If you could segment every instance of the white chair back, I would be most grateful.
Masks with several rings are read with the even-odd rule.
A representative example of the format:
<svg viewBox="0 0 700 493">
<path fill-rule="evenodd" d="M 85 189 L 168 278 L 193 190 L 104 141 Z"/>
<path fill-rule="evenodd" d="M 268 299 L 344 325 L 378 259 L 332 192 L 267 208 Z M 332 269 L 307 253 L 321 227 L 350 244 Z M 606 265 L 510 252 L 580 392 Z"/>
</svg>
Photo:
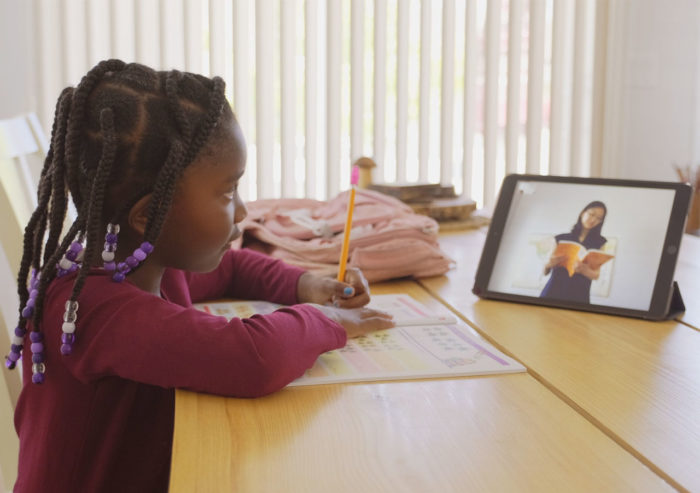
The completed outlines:
<svg viewBox="0 0 700 493">
<path fill-rule="evenodd" d="M 12 491 L 17 472 L 19 444 L 14 427 L 14 411 L 21 388 L 21 370 L 19 366 L 11 372 L 4 367 L 4 359 L 0 379 L 0 445 L 0 487 L 1 491 Z M 10 345 L 10 330 L 14 331 L 19 303 L 12 268 L 9 263 L 0 244 L 0 298 L 0 344 L 0 355 L 7 355 Z"/>
<path fill-rule="evenodd" d="M 36 188 L 48 147 L 47 140 L 34 114 L 28 114 L 0 121 L 0 232 L 0 316 L 0 354 L 7 354 L 17 318 L 18 302 L 16 280 L 22 254 L 24 229 L 37 203 Z M 14 427 L 14 412 L 21 387 L 21 367 L 9 372 L 3 365 L 0 381 L 0 464 L 0 486 L 6 491 L 11 491 L 16 479 L 19 444 Z"/>
</svg>

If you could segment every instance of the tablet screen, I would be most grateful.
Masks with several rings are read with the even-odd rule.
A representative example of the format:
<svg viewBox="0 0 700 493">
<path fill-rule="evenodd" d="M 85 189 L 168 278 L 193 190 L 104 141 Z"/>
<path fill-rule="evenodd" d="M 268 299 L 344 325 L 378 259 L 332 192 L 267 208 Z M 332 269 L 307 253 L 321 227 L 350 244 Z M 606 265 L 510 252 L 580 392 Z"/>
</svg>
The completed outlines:
<svg viewBox="0 0 700 493">
<path fill-rule="evenodd" d="M 679 206 L 677 196 L 679 185 L 654 182 L 626 182 L 619 180 L 584 179 L 511 175 L 504 184 L 487 242 L 490 252 L 482 257 L 478 278 L 486 283 L 474 290 L 533 299 L 542 304 L 577 308 L 608 307 L 645 313 L 652 310 L 656 294 L 660 290 L 670 293 L 672 275 L 663 275 L 661 269 L 675 269 L 675 259 L 683 229 L 687 204 Z M 671 227 L 678 213 L 675 208 L 685 208 L 680 216 L 680 226 Z M 659 281 L 670 285 L 659 287 Z"/>
</svg>

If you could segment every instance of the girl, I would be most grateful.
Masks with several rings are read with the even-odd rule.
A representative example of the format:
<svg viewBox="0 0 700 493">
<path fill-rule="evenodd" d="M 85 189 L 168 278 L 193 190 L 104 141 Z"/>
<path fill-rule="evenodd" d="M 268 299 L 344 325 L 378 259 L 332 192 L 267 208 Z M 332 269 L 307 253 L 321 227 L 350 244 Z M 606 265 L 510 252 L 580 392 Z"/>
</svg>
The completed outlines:
<svg viewBox="0 0 700 493">
<path fill-rule="evenodd" d="M 279 390 L 311 366 L 320 353 L 343 346 L 347 338 L 394 326 L 388 315 L 363 307 L 370 300 L 366 282 L 358 271 L 350 271 L 346 283 L 319 278 L 252 251 L 229 249 L 247 212 L 236 188 L 245 168 L 246 149 L 242 133 L 224 96 L 224 81 L 176 71 L 158 72 L 137 64 L 108 59 L 91 70 L 76 88 L 66 88 L 58 99 L 49 150 L 38 189 L 38 206 L 26 228 L 18 284 L 21 313 L 6 366 L 13 369 L 23 351 L 24 386 L 16 409 L 15 422 L 20 441 L 19 471 L 15 491 L 167 491 L 173 427 L 174 387 L 240 398 L 259 396 Z M 291 306 L 268 315 L 228 321 L 191 308 L 193 302 L 222 297 L 266 299 Z M 61 239 L 69 191 L 79 215 Z"/>
<path fill-rule="evenodd" d="M 553 253 L 545 267 L 545 274 L 552 273 L 540 296 L 544 298 L 560 299 L 585 303 L 590 303 L 590 289 L 592 281 L 598 279 L 600 272 L 600 265 L 593 267 L 586 263 L 577 260 L 573 276 L 570 276 L 566 268 L 562 264 L 566 258 Z M 607 241 L 601 234 L 602 227 L 607 213 L 607 209 L 604 203 L 599 201 L 592 201 L 582 210 L 575 225 L 569 233 L 560 234 L 555 237 L 557 243 L 564 240 L 579 243 L 587 250 L 602 248 Z"/>
</svg>

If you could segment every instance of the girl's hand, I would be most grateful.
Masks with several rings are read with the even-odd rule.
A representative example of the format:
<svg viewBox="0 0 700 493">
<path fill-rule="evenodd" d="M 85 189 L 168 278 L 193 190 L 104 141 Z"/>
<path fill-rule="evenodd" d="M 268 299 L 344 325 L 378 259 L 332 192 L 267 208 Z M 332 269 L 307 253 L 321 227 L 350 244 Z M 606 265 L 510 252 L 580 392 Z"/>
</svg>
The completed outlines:
<svg viewBox="0 0 700 493">
<path fill-rule="evenodd" d="M 338 323 L 345 328 L 348 338 L 352 338 L 362 336 L 375 331 L 392 328 L 395 324 L 391 315 L 387 313 L 369 308 L 363 308 L 345 309 L 332 306 L 328 306 L 313 304 L 313 306 L 321 311 L 329 318 Z"/>
<path fill-rule="evenodd" d="M 356 268 L 348 268 L 345 277 L 346 282 L 340 282 L 333 278 L 327 277 L 320 277 L 307 272 L 300 276 L 297 287 L 297 298 L 300 303 L 315 303 L 321 305 L 332 304 L 337 307 L 344 308 L 358 308 L 367 304 L 370 300 L 369 286 L 361 271 Z"/>
</svg>

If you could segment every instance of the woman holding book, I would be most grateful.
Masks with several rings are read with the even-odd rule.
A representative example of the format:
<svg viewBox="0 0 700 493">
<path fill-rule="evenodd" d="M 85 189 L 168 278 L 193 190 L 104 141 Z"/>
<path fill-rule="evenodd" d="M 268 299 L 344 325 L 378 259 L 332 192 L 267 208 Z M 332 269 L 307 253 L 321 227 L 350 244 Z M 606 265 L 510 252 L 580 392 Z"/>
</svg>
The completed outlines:
<svg viewBox="0 0 700 493">
<path fill-rule="evenodd" d="M 591 282 L 599 278 L 601 265 L 611 257 L 593 260 L 591 254 L 584 258 L 579 257 L 580 253 L 593 249 L 597 250 L 603 247 L 607 240 L 600 234 L 607 213 L 607 209 L 604 203 L 599 201 L 593 201 L 584 208 L 579 215 L 576 223 L 570 232 L 555 236 L 557 245 L 545 267 L 545 274 L 552 274 L 539 297 L 589 303 L 590 301 L 590 290 Z"/>
</svg>

